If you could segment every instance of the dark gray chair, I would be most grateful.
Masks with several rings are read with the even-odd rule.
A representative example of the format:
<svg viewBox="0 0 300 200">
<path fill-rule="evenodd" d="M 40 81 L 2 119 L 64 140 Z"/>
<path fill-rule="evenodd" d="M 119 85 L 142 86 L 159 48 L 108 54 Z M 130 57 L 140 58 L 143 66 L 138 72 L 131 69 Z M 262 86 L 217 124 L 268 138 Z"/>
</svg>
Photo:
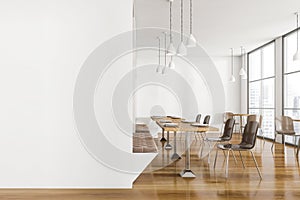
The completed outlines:
<svg viewBox="0 0 300 200">
<path fill-rule="evenodd" d="M 201 114 L 198 114 L 196 117 L 196 118 L 195 122 L 200 123 L 201 118 Z M 198 140 L 197 137 L 197 135 L 200 139 L 200 137 L 196 132 L 194 135 L 196 140 Z"/>
<path fill-rule="evenodd" d="M 220 137 L 208 138 L 205 139 L 206 142 L 215 142 L 218 144 L 219 143 L 225 142 L 229 142 L 232 138 L 232 136 L 234 128 L 235 123 L 235 119 L 231 118 L 229 119 L 227 119 L 227 120 L 224 127 L 223 133 Z M 210 160 L 210 152 L 209 150 L 208 160 Z M 209 144 L 209 148 L 210 146 L 211 148 L 210 143 L 207 143 Z M 234 159 L 235 157 L 233 153 Z M 215 167 L 215 162 L 214 165 Z M 236 159 L 235 160 L 236 162 Z"/>
<path fill-rule="evenodd" d="M 203 121 L 203 124 L 209 124 L 210 122 L 210 115 L 206 115 Z"/>
<path fill-rule="evenodd" d="M 226 179 L 228 176 L 228 172 L 229 156 L 229 152 L 232 151 L 238 151 L 241 159 L 244 169 L 245 167 L 241 153 L 241 151 L 250 151 L 251 154 L 257 170 L 260 177 L 262 179 L 261 173 L 258 167 L 257 162 L 252 151 L 252 150 L 254 147 L 256 142 L 256 138 L 258 130 L 259 124 L 257 121 L 250 121 L 250 122 L 246 124 L 242 138 L 242 140 L 240 144 L 220 144 L 217 146 L 217 150 L 215 160 L 215 165 L 217 159 L 218 149 L 225 151 L 227 151 L 226 160 L 226 167 L 225 171 Z"/>
<path fill-rule="evenodd" d="M 201 114 L 199 114 L 196 116 L 196 120 L 195 121 L 199 123 L 200 123 L 201 118 Z"/>
</svg>

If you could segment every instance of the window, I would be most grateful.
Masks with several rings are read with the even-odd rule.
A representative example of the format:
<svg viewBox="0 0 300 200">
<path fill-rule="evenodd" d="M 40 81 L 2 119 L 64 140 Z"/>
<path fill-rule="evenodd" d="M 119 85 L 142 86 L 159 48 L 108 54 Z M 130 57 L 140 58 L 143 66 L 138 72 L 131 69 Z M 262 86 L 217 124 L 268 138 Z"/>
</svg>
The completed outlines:
<svg viewBox="0 0 300 200">
<path fill-rule="evenodd" d="M 297 32 L 292 32 L 284 37 L 284 67 L 283 74 L 284 84 L 283 88 L 284 100 L 283 108 L 284 112 L 284 115 L 292 117 L 294 119 L 300 119 L 300 91 L 299 87 L 300 73 L 300 61 L 294 61 L 293 56 L 297 49 Z M 300 123 L 295 121 L 294 126 L 298 133 L 300 130 Z M 293 138 L 287 137 L 286 141 L 291 143 L 295 143 L 294 142 Z"/>
<path fill-rule="evenodd" d="M 249 87 L 248 94 L 248 110 L 250 114 L 259 114 L 263 116 L 263 120 L 262 127 L 264 136 L 267 138 L 273 139 L 275 126 L 274 127 L 275 109 L 275 44 L 276 43 L 272 42 L 248 54 L 248 58 L 249 62 L 248 64 L 249 68 L 249 74 L 248 83 Z"/>
</svg>

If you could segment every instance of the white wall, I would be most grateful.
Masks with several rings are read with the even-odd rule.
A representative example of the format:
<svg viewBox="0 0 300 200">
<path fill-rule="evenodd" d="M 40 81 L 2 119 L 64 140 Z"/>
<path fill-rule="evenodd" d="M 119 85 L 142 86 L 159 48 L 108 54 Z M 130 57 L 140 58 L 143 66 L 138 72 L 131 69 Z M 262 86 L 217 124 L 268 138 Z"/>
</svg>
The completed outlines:
<svg viewBox="0 0 300 200">
<path fill-rule="evenodd" d="M 175 56 L 174 61 L 176 66 L 174 70 L 168 70 L 164 76 L 154 73 L 158 62 L 157 52 L 151 51 L 143 51 L 137 55 L 138 60 L 137 65 L 140 66 L 146 65 L 149 70 L 148 74 L 152 77 L 152 81 L 162 82 L 162 85 L 151 84 L 141 88 L 135 93 L 136 101 L 136 113 L 137 117 L 148 117 L 152 114 L 161 115 L 173 115 L 182 116 L 189 120 L 194 120 L 198 113 L 202 113 L 202 121 L 206 114 L 212 115 L 212 124 L 219 126 L 221 124 L 220 117 L 217 121 L 216 117 L 219 113 L 214 110 L 217 104 L 225 105 L 222 111 L 231 111 L 235 113 L 241 112 L 240 90 L 240 80 L 239 73 L 241 61 L 240 57 L 234 57 L 234 74 L 236 78 L 236 82 L 232 83 L 229 80 L 231 73 L 231 66 L 230 57 L 211 57 L 212 61 L 212 65 L 205 62 L 206 58 L 200 57 L 192 57 L 197 61 L 195 67 L 201 71 L 199 75 L 190 65 L 179 58 Z M 217 81 L 220 77 L 222 85 L 221 88 L 217 88 L 209 87 L 206 80 L 211 79 Z M 201 72 L 202 67 L 215 67 L 218 74 L 210 74 L 205 76 Z M 213 104 L 213 97 L 211 92 L 224 90 L 225 94 L 222 98 L 218 99 L 217 103 Z M 182 80 L 175 76 L 172 72 L 178 73 L 187 82 L 189 86 L 187 87 Z M 159 130 L 150 124 L 154 137 Z M 182 92 L 184 94 L 188 97 L 186 101 L 179 98 Z M 193 101 L 193 96 L 189 94 L 190 87 L 197 101 Z M 178 84 L 176 93 L 173 86 L 176 81 Z M 160 62 L 164 63 L 164 57 L 163 55 Z M 168 63 L 171 57 L 167 57 Z M 187 110 L 188 108 L 189 112 L 183 112 Z M 198 105 L 192 105 L 196 103 Z"/>
<path fill-rule="evenodd" d="M 103 42 L 115 35 L 132 29 L 132 0 L 117 0 L 113 1 L 97 0 L 48 0 L 44 1 L 34 0 L 5 0 L 0 2 L 0 22 L 1 26 L 0 49 L 1 56 L 0 63 L 0 86 L 1 90 L 0 119 L 0 154 L 1 159 L 0 172 L 0 188 L 19 187 L 23 188 L 34 187 L 75 187 L 102 188 L 112 187 L 116 188 L 123 187 L 129 188 L 137 175 L 118 172 L 99 163 L 88 153 L 81 143 L 76 130 L 73 115 L 72 101 L 75 81 L 82 64 L 93 50 Z"/>
<path fill-rule="evenodd" d="M 229 79 L 231 75 L 231 64 L 230 57 L 225 56 L 223 57 L 219 57 L 213 56 L 211 57 L 219 73 L 223 83 L 225 92 L 225 111 L 230 111 L 234 113 L 238 113 L 241 112 L 241 97 L 240 99 L 241 94 L 240 90 L 241 86 L 241 82 L 239 74 L 239 71 L 241 67 L 241 58 L 237 56 L 234 57 L 234 75 L 236 79 L 236 81 L 232 83 L 233 82 L 229 82 Z"/>
<path fill-rule="evenodd" d="M 225 98 L 219 100 L 225 102 L 225 111 L 231 111 L 237 113 L 241 111 L 240 89 L 240 85 L 241 81 L 240 78 L 239 73 L 241 62 L 240 57 L 234 57 L 234 74 L 236 78 L 236 83 L 228 82 L 231 74 L 231 68 L 230 57 L 216 57 L 212 56 L 211 58 L 218 72 L 222 82 L 224 88 L 225 94 Z M 151 105 L 155 105 L 159 103 L 166 109 L 167 113 L 181 114 L 181 110 L 174 100 L 175 96 L 171 93 L 167 94 L 167 93 L 164 89 L 157 87 L 153 86 L 146 89 L 144 88 L 140 95 L 138 95 L 138 100 L 137 117 L 145 117 L 149 115 L 151 109 Z M 176 66 L 175 71 L 182 74 L 190 83 L 195 93 L 200 93 L 199 104 L 198 110 L 190 116 L 183 116 L 186 117 L 194 118 L 197 112 L 210 114 L 212 112 L 212 108 L 210 90 L 216 89 L 218 88 L 208 88 L 205 84 L 205 77 L 193 77 L 194 72 L 188 65 L 183 63 L 180 59 L 174 58 Z M 138 65 L 145 65 L 149 64 L 157 63 L 157 56 L 151 52 L 144 52 L 143 55 L 138 55 Z M 172 106 L 172 102 L 176 104 Z M 165 79 L 170 78 L 168 77 L 164 77 Z M 168 56 L 168 60 L 170 59 Z"/>
</svg>

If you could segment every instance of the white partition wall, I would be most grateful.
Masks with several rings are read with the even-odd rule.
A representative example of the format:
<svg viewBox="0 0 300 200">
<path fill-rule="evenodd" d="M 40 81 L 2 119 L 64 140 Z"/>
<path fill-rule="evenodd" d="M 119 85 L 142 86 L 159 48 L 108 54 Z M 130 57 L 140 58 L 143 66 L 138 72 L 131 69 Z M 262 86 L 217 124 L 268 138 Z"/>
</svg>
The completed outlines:
<svg viewBox="0 0 300 200">
<path fill-rule="evenodd" d="M 134 180 L 152 158 L 153 155 L 130 157 L 138 162 L 123 160 L 121 156 L 104 148 L 99 141 L 106 142 L 119 147 L 122 152 L 129 152 L 132 147 L 130 136 L 120 138 L 113 132 L 106 132 L 107 136 L 95 141 L 99 151 L 111 158 L 120 167 L 130 164 L 135 173 L 126 172 L 110 167 L 108 163 L 101 163 L 85 143 L 77 129 L 73 108 L 73 97 L 78 75 L 91 53 L 104 42 L 121 33 L 132 30 L 132 0 L 118 0 L 114 1 L 96 0 L 48 0 L 44 1 L 34 0 L 23 1 L 19 0 L 13 1 L 5 0 L 0 2 L 0 19 L 1 25 L 0 50 L 1 54 L 0 65 L 1 110 L 0 117 L 0 150 L 1 154 L 0 177 L 0 188 L 7 188 L 107 188 L 130 188 Z M 115 62 L 111 69 L 121 74 L 133 67 L 131 56 L 122 58 L 122 63 Z M 118 81 L 116 79 L 108 77 L 107 85 Z M 103 110 L 99 110 L 97 111 L 103 114 Z M 124 69 L 119 71 L 118 67 Z M 105 94 L 109 94 L 102 90 Z"/>
</svg>

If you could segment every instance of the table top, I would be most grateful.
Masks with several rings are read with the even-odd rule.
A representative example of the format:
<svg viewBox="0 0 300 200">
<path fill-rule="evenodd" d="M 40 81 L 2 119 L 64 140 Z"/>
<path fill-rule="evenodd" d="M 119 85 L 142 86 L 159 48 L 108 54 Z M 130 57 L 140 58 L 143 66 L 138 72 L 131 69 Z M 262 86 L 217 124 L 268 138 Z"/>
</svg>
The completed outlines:
<svg viewBox="0 0 300 200">
<path fill-rule="evenodd" d="M 183 119 L 181 118 L 177 118 L 165 117 L 159 118 L 155 117 L 151 117 L 151 119 L 157 123 L 164 131 L 181 132 L 179 131 L 186 132 L 199 132 L 214 131 L 218 131 L 219 129 L 215 127 L 210 126 L 206 126 L 200 127 L 190 125 L 197 122 L 189 122 L 191 123 L 182 122 Z M 176 123 L 179 125 L 175 127 L 165 127 L 164 124 L 166 123 L 161 123 L 160 121 L 163 120 L 169 120 L 173 122 L 171 123 Z"/>
<path fill-rule="evenodd" d="M 241 113 L 234 113 L 233 116 L 249 116 L 251 114 Z"/>
<path fill-rule="evenodd" d="M 293 119 L 293 121 L 298 122 L 300 122 L 300 119 Z"/>
</svg>

